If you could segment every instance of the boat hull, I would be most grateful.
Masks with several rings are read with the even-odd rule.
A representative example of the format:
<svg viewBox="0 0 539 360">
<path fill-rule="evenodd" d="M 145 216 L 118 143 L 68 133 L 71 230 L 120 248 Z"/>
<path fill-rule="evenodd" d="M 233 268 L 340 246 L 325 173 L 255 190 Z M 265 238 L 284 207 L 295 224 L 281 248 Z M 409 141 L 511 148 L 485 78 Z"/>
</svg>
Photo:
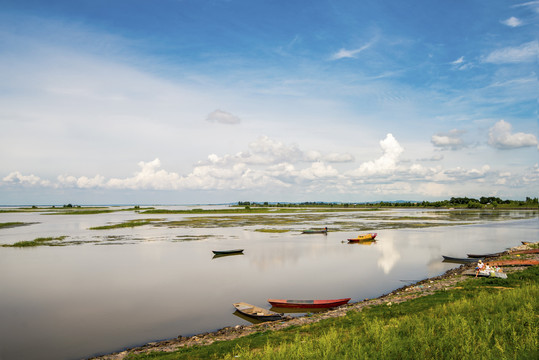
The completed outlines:
<svg viewBox="0 0 539 360">
<path fill-rule="evenodd" d="M 459 258 L 446 256 L 442 255 L 443 259 L 444 257 L 444 262 L 461 263 L 463 264 L 468 263 L 473 263 L 483 259 L 484 258 Z"/>
<path fill-rule="evenodd" d="M 283 315 L 257 306 L 241 302 L 233 304 L 237 311 L 246 316 L 253 319 L 264 321 L 274 321 L 282 319 Z"/>
<path fill-rule="evenodd" d="M 368 233 L 370 234 L 361 235 L 356 238 L 353 238 L 347 240 L 350 242 L 356 242 L 367 241 L 371 241 L 375 239 L 377 235 L 377 233 Z"/>
<path fill-rule="evenodd" d="M 223 255 L 234 254 L 238 254 L 243 253 L 243 249 L 233 249 L 231 250 L 212 250 L 212 252 L 216 255 Z"/>
<path fill-rule="evenodd" d="M 312 308 L 329 308 L 343 305 L 349 302 L 352 298 L 344 298 L 342 299 L 320 300 L 297 300 L 275 299 L 268 299 L 268 302 L 273 306 L 277 308 L 301 308 L 305 309 Z"/>
<path fill-rule="evenodd" d="M 499 253 L 483 254 L 468 254 L 466 255 L 470 258 L 482 258 L 495 257 L 499 256 L 503 254 L 503 252 L 497 252 Z"/>
</svg>

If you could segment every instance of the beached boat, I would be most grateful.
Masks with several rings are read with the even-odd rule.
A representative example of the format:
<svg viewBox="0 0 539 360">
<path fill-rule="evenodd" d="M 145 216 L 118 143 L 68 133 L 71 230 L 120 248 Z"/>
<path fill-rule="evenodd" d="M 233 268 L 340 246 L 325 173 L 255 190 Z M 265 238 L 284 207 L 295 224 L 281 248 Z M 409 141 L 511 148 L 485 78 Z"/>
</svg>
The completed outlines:
<svg viewBox="0 0 539 360">
<path fill-rule="evenodd" d="M 243 302 L 239 302 L 233 304 L 237 311 L 246 316 L 255 319 L 265 321 L 272 321 L 279 320 L 283 318 L 283 314 L 277 313 L 260 307 Z"/>
<path fill-rule="evenodd" d="M 327 234 L 328 230 L 327 227 L 323 229 L 313 229 L 303 230 L 302 233 L 305 234 Z"/>
<path fill-rule="evenodd" d="M 512 251 L 511 254 L 535 254 L 539 253 L 539 249 L 528 249 L 526 250 L 522 250 Z"/>
<path fill-rule="evenodd" d="M 533 243 L 531 242 L 525 241 L 521 241 L 522 244 L 525 245 L 529 245 Z"/>
<path fill-rule="evenodd" d="M 460 263 L 464 264 L 467 263 L 471 263 L 479 261 L 477 260 L 481 260 L 484 258 L 463 258 L 451 257 L 442 255 L 443 259 L 444 257 L 444 262 Z"/>
<path fill-rule="evenodd" d="M 487 263 L 491 266 L 534 266 L 539 265 L 539 260 L 529 260 L 523 259 L 521 260 L 498 260 L 490 261 Z"/>
<path fill-rule="evenodd" d="M 212 250 L 212 252 L 216 255 L 223 255 L 238 254 L 243 253 L 244 249 L 233 249 L 229 250 Z"/>
<path fill-rule="evenodd" d="M 366 234 L 360 235 L 356 238 L 351 238 L 347 240 L 350 242 L 356 242 L 367 241 L 371 241 L 375 239 L 377 235 L 377 233 L 370 233 Z"/>
<path fill-rule="evenodd" d="M 274 299 L 268 299 L 268 302 L 273 306 L 279 308 L 327 308 L 336 307 L 348 303 L 352 298 L 341 298 L 343 299 L 319 300 L 296 300 Z"/>
<path fill-rule="evenodd" d="M 499 253 L 481 254 L 468 254 L 466 255 L 470 258 L 482 258 L 495 257 L 499 256 L 503 254 L 503 252 L 497 252 Z"/>
</svg>

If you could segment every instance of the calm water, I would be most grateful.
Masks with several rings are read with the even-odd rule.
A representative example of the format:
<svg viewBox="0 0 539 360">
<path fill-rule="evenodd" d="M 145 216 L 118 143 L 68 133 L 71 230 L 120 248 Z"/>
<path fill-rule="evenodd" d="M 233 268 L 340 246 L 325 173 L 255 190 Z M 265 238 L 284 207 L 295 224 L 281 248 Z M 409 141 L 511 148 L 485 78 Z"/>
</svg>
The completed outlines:
<svg viewBox="0 0 539 360">
<path fill-rule="evenodd" d="M 441 274 L 459 264 L 443 263 L 441 255 L 466 257 L 466 253 L 494 252 L 539 239 L 539 224 L 537 213 L 513 212 L 512 216 L 523 220 L 493 221 L 475 216 L 472 225 L 447 226 L 416 229 L 385 229 L 377 231 L 379 241 L 369 246 L 347 243 L 345 239 L 359 235 L 358 231 L 331 232 L 327 235 L 301 235 L 299 230 L 282 233 L 255 232 L 252 226 L 215 228 L 161 227 L 152 226 L 96 231 L 87 228 L 139 218 L 185 219 L 187 215 L 140 215 L 129 211 L 109 214 L 48 216 L 35 213 L 1 213 L 0 223 L 18 221 L 39 223 L 34 225 L 0 230 L 0 245 L 43 237 L 66 235 L 69 241 L 81 241 L 89 243 L 58 247 L 0 248 L 0 359 L 79 359 L 110 352 L 156 340 L 204 332 L 248 322 L 234 315 L 233 302 L 244 301 L 270 309 L 267 298 L 332 298 L 351 297 L 353 302 L 376 297 L 413 282 Z M 349 214 L 328 214 L 328 221 L 336 224 L 339 218 L 382 225 L 385 220 L 378 215 L 369 213 L 357 218 Z M 401 210 L 384 212 L 383 217 L 428 217 L 435 221 L 441 213 L 434 211 Z M 244 248 L 244 255 L 214 258 L 210 250 Z M 178 240 L 202 235 L 202 240 L 182 241 Z"/>
</svg>

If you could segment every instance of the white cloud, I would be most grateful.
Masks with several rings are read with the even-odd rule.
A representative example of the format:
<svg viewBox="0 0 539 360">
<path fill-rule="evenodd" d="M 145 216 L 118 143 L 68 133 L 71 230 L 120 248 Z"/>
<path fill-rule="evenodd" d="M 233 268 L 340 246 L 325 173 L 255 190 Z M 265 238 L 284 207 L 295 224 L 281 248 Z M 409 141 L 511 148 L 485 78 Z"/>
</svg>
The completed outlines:
<svg viewBox="0 0 539 360">
<path fill-rule="evenodd" d="M 500 21 L 504 24 L 511 27 L 517 27 L 521 25 L 522 25 L 522 21 L 515 17 L 511 17 L 503 21 Z"/>
<path fill-rule="evenodd" d="M 499 149 L 510 149 L 535 146 L 538 146 L 538 141 L 535 135 L 521 132 L 516 133 L 512 133 L 512 125 L 504 120 L 499 120 L 489 131 L 489 137 L 488 144 Z"/>
<path fill-rule="evenodd" d="M 214 111 L 207 116 L 206 120 L 212 122 L 217 122 L 223 124 L 229 124 L 229 125 L 241 123 L 241 119 L 238 117 L 232 114 L 218 109 Z"/>
<path fill-rule="evenodd" d="M 384 140 L 380 140 L 380 146 L 384 154 L 379 158 L 373 161 L 369 161 L 361 164 L 359 168 L 350 173 L 355 176 L 360 176 L 379 175 L 391 173 L 397 169 L 397 162 L 399 157 L 404 150 L 393 136 L 393 135 L 389 133 Z"/>
<path fill-rule="evenodd" d="M 485 62 L 498 64 L 515 63 L 533 62 L 537 62 L 539 57 L 539 41 L 535 40 L 521 45 L 517 47 L 508 47 L 491 52 L 484 60 Z"/>
<path fill-rule="evenodd" d="M 434 146 L 439 147 L 445 149 L 451 149 L 455 150 L 464 147 L 465 145 L 461 137 L 465 132 L 461 130 L 454 129 L 447 133 L 440 133 L 436 134 L 431 137 L 431 142 Z"/>
<path fill-rule="evenodd" d="M 460 58 L 452 62 L 453 65 L 458 65 L 463 63 L 464 61 L 464 56 L 461 56 Z"/>
<path fill-rule="evenodd" d="M 46 180 L 42 180 L 37 176 L 32 174 L 30 175 L 23 175 L 18 171 L 14 171 L 16 172 L 12 172 L 3 178 L 3 182 L 14 184 L 29 185 L 33 186 L 38 185 L 43 186 L 47 186 L 51 183 Z"/>
<path fill-rule="evenodd" d="M 365 45 L 359 48 L 351 50 L 344 49 L 344 48 L 341 49 L 336 53 L 331 56 L 332 61 L 333 60 L 337 60 L 345 58 L 355 58 L 358 54 L 371 47 L 374 42 L 373 40 Z"/>
</svg>

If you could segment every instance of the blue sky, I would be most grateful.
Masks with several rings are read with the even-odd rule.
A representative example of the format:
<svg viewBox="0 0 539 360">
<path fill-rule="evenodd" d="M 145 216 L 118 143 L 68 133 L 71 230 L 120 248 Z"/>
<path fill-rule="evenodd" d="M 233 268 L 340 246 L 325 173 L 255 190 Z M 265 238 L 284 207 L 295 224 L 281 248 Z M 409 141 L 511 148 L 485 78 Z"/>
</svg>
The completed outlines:
<svg viewBox="0 0 539 360">
<path fill-rule="evenodd" d="M 241 201 L 318 201 L 433 200 L 459 196 L 495 196 L 514 199 L 536 196 L 539 185 L 538 103 L 539 1 L 237 1 L 233 0 L 101 1 L 3 1 L 0 5 L 0 204 L 88 204 L 111 203 L 158 204 L 213 203 Z"/>
</svg>

